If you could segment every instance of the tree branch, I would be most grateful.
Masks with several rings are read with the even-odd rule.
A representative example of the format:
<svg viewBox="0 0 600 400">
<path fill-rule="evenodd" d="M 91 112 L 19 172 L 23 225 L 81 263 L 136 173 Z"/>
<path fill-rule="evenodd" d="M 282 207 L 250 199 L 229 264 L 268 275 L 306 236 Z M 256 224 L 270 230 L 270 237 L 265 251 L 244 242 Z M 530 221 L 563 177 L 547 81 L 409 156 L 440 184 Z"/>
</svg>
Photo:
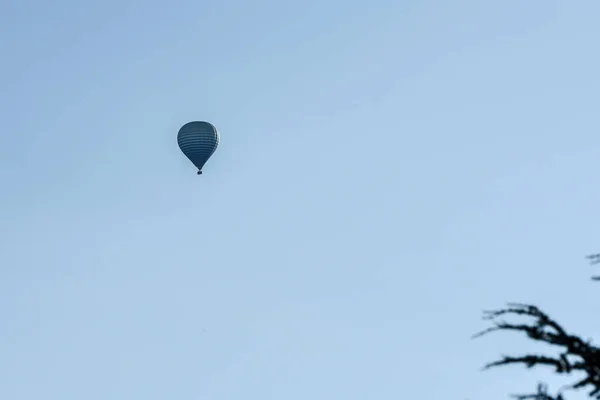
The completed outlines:
<svg viewBox="0 0 600 400">
<path fill-rule="evenodd" d="M 552 366 L 557 374 L 570 374 L 575 371 L 581 372 L 586 376 L 567 387 L 571 389 L 579 389 L 590 386 L 589 396 L 600 400 L 600 349 L 589 342 L 584 341 L 578 336 L 567 333 L 559 323 L 555 321 L 535 306 L 531 305 L 515 303 L 509 303 L 507 308 L 503 309 L 484 312 L 484 319 L 492 321 L 494 326 L 476 334 L 472 337 L 477 338 L 496 331 L 513 331 L 522 332 L 529 338 L 535 341 L 546 343 L 560 348 L 561 352 L 556 356 L 549 356 L 530 354 L 519 356 L 504 356 L 499 360 L 490 363 L 484 366 L 484 369 L 505 365 L 520 364 L 530 368 L 540 365 Z M 530 317 L 534 320 L 527 324 L 515 324 L 497 319 L 509 315 L 514 315 Z M 551 398 L 547 393 L 538 391 L 537 395 L 520 395 L 519 399 L 523 400 L 532 398 L 541 399 L 550 399 L 561 400 L 562 397 Z"/>
<path fill-rule="evenodd" d="M 598 254 L 592 254 L 585 257 L 589 260 L 589 261 L 591 265 L 595 265 L 600 264 L 600 253 L 596 253 Z M 595 281 L 599 281 L 600 280 L 600 276 L 593 276 L 592 275 L 591 280 Z"/>
<path fill-rule="evenodd" d="M 547 389 L 547 385 L 539 383 L 538 385 L 537 392 L 532 394 L 520 395 L 511 395 L 518 400 L 565 400 L 564 396 L 560 392 L 555 396 L 549 395 Z"/>
</svg>

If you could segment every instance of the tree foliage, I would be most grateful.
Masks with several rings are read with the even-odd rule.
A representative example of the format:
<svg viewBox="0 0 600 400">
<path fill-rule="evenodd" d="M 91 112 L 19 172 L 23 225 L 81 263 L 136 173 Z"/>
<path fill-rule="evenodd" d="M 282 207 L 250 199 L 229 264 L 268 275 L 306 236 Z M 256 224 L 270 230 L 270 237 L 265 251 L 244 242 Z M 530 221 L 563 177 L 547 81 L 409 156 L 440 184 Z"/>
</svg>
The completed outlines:
<svg viewBox="0 0 600 400">
<path fill-rule="evenodd" d="M 554 395 L 549 394 L 546 384 L 539 384 L 536 393 L 512 396 L 519 400 L 566 400 L 563 391 L 587 389 L 589 397 L 600 400 L 600 348 L 594 345 L 588 340 L 584 340 L 578 335 L 570 332 L 538 307 L 530 304 L 508 303 L 506 307 L 498 310 L 484 311 L 484 320 L 490 321 L 492 326 L 474 335 L 474 339 L 498 331 L 517 332 L 536 342 L 542 342 L 554 347 L 558 350 L 558 354 L 553 355 L 535 354 L 527 354 L 514 356 L 504 355 L 498 360 L 488 363 L 483 369 L 518 364 L 531 368 L 539 366 L 550 367 L 558 374 L 569 375 L 579 373 L 582 377 L 574 380 Z M 520 323 L 512 323 L 505 320 L 506 316 L 514 316 L 525 317 L 526 322 Z M 600 264 L 600 254 L 595 254 L 587 257 L 593 265 Z M 600 280 L 596 275 L 592 280 Z"/>
</svg>

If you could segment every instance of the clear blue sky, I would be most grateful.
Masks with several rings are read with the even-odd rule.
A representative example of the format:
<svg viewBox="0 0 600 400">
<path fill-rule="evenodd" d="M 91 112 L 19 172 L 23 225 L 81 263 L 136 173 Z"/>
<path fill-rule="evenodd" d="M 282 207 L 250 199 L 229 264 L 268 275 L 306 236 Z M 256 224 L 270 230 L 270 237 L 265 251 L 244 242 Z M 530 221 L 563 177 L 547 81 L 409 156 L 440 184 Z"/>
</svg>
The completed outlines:
<svg viewBox="0 0 600 400">
<path fill-rule="evenodd" d="M 597 317 L 600 289 L 587 279 L 595 271 L 585 263 L 584 254 L 600 250 L 599 73 L 599 1 L 330 1 L 202 0 L 145 1 L 5 0 L 0 3 L 0 317 L 0 398 L 8 400 L 204 399 L 209 400 L 507 399 L 506 394 L 534 389 L 536 380 L 549 377 L 555 388 L 563 382 L 552 375 L 513 368 L 480 372 L 479 367 L 504 352 L 530 349 L 528 340 L 502 334 L 472 341 L 470 335 L 485 327 L 479 312 L 511 301 L 536 302 L 577 332 L 600 339 Z M 189 120 L 209 120 L 221 130 L 221 145 L 200 176 L 176 146 L 176 130 Z"/>
</svg>

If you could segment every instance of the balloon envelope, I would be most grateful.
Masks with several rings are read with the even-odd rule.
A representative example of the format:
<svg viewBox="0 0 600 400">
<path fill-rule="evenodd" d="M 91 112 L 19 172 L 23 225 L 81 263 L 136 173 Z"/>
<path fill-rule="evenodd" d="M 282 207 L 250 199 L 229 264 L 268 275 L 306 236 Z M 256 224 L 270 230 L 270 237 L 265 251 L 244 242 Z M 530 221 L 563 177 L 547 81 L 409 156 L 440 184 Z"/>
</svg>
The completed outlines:
<svg viewBox="0 0 600 400">
<path fill-rule="evenodd" d="M 198 169 L 198 174 L 202 174 L 202 169 L 204 165 L 216 150 L 219 144 L 220 136 L 216 128 L 210 123 L 202 121 L 193 121 L 187 123 L 180 128 L 177 136 L 177 140 L 179 147 L 183 153 Z"/>
</svg>

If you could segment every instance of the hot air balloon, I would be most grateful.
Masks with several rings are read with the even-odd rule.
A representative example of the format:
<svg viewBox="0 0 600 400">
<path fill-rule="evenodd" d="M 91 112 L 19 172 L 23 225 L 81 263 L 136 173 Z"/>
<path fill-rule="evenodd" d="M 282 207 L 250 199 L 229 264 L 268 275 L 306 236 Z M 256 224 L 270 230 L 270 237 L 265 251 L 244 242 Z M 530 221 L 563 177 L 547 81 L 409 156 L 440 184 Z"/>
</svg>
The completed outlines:
<svg viewBox="0 0 600 400">
<path fill-rule="evenodd" d="M 202 168 L 218 147 L 220 139 L 220 136 L 216 128 L 210 123 L 202 121 L 193 121 L 187 123 L 180 128 L 177 136 L 177 140 L 179 147 L 183 153 L 198 169 L 197 175 L 202 174 Z"/>
</svg>

